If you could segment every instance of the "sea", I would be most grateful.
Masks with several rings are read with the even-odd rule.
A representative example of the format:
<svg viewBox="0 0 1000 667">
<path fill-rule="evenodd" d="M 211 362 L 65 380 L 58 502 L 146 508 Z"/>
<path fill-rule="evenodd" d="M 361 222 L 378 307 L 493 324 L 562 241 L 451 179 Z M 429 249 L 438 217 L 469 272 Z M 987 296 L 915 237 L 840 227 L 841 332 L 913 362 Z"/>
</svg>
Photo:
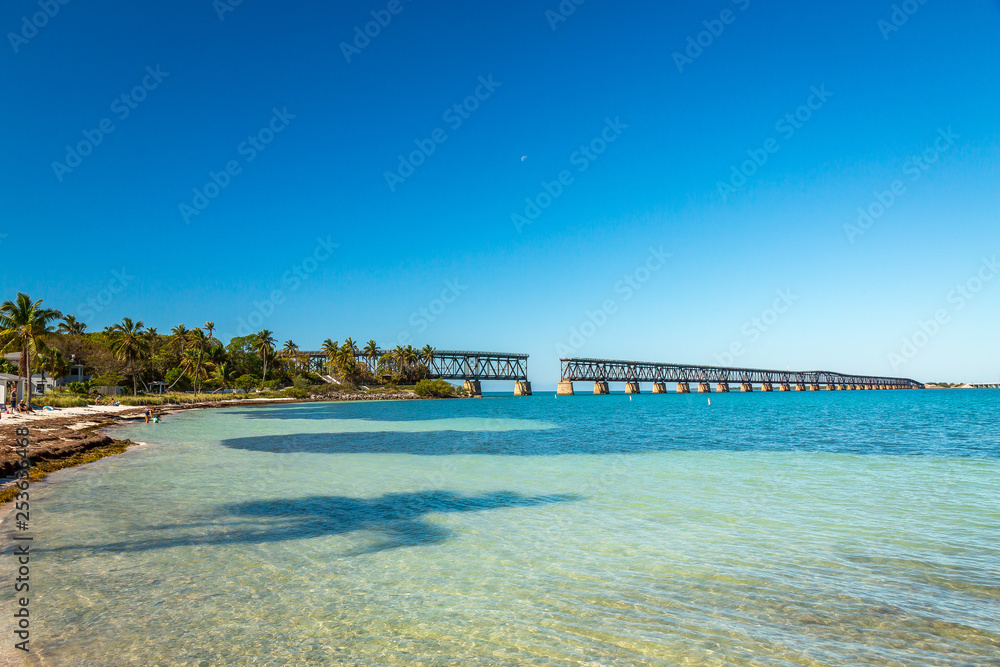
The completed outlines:
<svg viewBox="0 0 1000 667">
<path fill-rule="evenodd" d="M 31 652 L 17 659 L 38 666 L 449 665 L 787 665 L 1000 666 L 1000 390 L 949 390 L 719 394 L 692 394 L 487 396 L 482 399 L 312 403 L 188 411 L 169 415 L 160 423 L 119 426 L 111 434 L 145 444 L 93 464 L 58 472 L 31 488 Z M 14 570 L 9 547 L 0 564 L 0 591 L 12 610 Z M 9 515 L 0 527 L 6 539 L 17 532 Z"/>
</svg>

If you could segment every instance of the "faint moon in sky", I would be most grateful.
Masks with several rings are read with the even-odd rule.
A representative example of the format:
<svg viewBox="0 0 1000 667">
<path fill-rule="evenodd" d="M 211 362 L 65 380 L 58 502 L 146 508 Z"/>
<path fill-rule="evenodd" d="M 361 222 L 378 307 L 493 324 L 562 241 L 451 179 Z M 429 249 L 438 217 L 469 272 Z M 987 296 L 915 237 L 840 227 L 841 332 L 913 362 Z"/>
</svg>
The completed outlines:
<svg viewBox="0 0 1000 667">
<path fill-rule="evenodd" d="M 527 156 L 522 156 L 521 159 L 522 163 L 523 162 L 526 160 Z"/>
</svg>

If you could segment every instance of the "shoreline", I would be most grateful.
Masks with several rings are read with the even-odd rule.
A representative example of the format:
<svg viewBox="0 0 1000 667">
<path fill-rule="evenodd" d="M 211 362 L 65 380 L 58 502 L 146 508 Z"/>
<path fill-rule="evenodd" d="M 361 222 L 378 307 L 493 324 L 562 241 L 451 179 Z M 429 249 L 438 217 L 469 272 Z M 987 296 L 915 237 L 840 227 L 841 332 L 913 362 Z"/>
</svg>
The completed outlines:
<svg viewBox="0 0 1000 667">
<path fill-rule="evenodd" d="M 175 414 L 182 411 L 245 406 L 249 407 L 288 404 L 369 401 L 420 400 L 438 400 L 408 392 L 396 394 L 370 394 L 362 391 L 333 397 L 236 399 L 196 403 L 136 406 L 90 406 L 36 410 L 29 414 L 3 414 L 0 423 L 0 509 L 12 499 L 19 458 L 15 453 L 16 428 L 30 427 L 29 457 L 32 463 L 31 483 L 41 481 L 51 472 L 87 464 L 108 456 L 118 455 L 144 443 L 116 439 L 104 431 L 115 426 L 144 419 L 144 412 L 148 409 L 158 410 L 161 415 Z"/>
</svg>

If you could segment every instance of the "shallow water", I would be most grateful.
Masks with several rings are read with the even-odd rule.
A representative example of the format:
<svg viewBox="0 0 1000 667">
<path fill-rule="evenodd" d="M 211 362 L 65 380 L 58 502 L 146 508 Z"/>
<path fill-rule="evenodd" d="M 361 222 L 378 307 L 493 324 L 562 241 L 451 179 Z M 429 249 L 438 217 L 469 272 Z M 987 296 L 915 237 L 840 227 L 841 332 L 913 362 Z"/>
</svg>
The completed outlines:
<svg viewBox="0 0 1000 667">
<path fill-rule="evenodd" d="M 82 468 L 64 471 L 33 487 L 33 650 L 28 665 L 488 665 L 969 665 L 1000 664 L 1000 391 L 930 391 L 723 395 L 672 395 L 487 398 L 481 400 L 297 405 L 190 412 L 120 429 L 120 436 L 151 444 Z"/>
</svg>

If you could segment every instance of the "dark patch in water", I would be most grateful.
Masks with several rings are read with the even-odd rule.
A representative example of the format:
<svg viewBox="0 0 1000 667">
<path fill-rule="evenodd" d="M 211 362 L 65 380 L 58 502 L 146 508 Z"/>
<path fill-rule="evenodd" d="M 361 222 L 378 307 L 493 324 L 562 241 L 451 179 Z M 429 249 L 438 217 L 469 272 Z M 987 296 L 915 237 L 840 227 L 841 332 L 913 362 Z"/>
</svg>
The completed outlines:
<svg viewBox="0 0 1000 667">
<path fill-rule="evenodd" d="M 373 531 L 383 534 L 385 539 L 357 553 L 370 553 L 397 548 L 440 543 L 451 537 L 452 532 L 422 519 L 429 513 L 473 512 L 520 507 L 529 507 L 580 500 L 579 496 L 568 494 L 525 496 L 508 490 L 467 496 L 438 490 L 406 493 L 392 493 L 369 499 L 340 496 L 317 496 L 289 499 L 258 500 L 219 506 L 213 514 L 200 521 L 153 527 L 143 531 L 134 540 L 98 545 L 84 545 L 51 549 L 45 551 L 128 552 L 196 545 L 259 544 L 281 542 L 362 531 Z M 182 530 L 182 535 L 144 539 L 141 534 L 165 530 Z"/>
</svg>

